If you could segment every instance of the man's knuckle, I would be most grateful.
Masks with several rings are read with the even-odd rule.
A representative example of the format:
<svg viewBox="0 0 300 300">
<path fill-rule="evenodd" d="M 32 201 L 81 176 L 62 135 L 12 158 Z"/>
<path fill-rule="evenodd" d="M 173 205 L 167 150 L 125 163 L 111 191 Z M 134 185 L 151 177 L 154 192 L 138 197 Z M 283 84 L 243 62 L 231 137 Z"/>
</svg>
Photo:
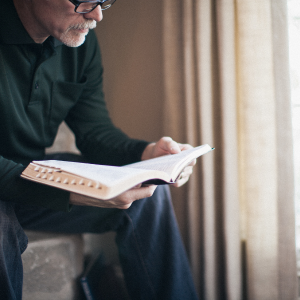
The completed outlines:
<svg viewBox="0 0 300 300">
<path fill-rule="evenodd" d="M 116 208 L 121 209 L 127 209 L 131 207 L 132 202 L 129 203 L 121 205 L 120 205 Z"/>
<path fill-rule="evenodd" d="M 154 189 L 149 189 L 147 195 L 148 193 L 147 197 L 151 197 L 153 195 L 154 191 Z"/>
</svg>

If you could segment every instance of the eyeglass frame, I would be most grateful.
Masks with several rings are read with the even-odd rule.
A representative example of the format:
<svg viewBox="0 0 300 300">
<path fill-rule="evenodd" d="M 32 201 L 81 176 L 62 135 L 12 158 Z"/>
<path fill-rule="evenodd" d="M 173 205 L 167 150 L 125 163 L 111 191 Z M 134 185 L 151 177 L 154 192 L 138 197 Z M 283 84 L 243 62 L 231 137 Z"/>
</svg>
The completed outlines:
<svg viewBox="0 0 300 300">
<path fill-rule="evenodd" d="M 110 8 L 110 6 L 107 8 L 102 9 L 102 4 L 103 4 L 109 0 L 100 1 L 90 0 L 81 1 L 75 0 L 69 0 L 71 3 L 75 5 L 74 12 L 81 14 L 84 14 L 92 12 L 99 4 L 101 8 L 101 10 L 105 10 L 109 8 Z M 89 11 L 85 12 L 77 12 L 77 10 L 81 3 L 94 3 L 96 4 L 97 2 L 97 5 Z M 116 1 L 117 0 L 114 0 L 111 5 Z"/>
</svg>

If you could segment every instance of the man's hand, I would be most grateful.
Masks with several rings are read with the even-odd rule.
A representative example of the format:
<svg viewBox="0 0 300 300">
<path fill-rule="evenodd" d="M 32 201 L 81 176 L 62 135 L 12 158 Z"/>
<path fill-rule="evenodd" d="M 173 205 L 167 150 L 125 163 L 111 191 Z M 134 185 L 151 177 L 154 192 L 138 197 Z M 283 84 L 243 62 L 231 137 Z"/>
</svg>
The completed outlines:
<svg viewBox="0 0 300 300">
<path fill-rule="evenodd" d="M 162 137 L 158 142 L 149 144 L 145 149 L 142 155 L 141 160 L 145 160 L 165 155 L 181 153 L 179 152 L 186 150 L 193 148 L 191 145 L 187 144 L 181 144 L 174 141 L 169 137 Z M 190 163 L 190 165 L 185 168 L 182 172 L 179 178 L 173 186 L 179 187 L 186 183 L 189 179 L 190 175 L 191 175 L 193 170 L 193 166 L 196 164 L 196 160 L 195 160 Z"/>
<path fill-rule="evenodd" d="M 89 206 L 99 207 L 106 208 L 114 208 L 125 209 L 129 208 L 134 201 L 144 198 L 152 196 L 157 186 L 156 185 L 142 186 L 141 184 L 123 193 L 118 196 L 108 200 L 101 200 L 74 193 L 70 193 L 70 204 L 76 205 Z"/>
</svg>

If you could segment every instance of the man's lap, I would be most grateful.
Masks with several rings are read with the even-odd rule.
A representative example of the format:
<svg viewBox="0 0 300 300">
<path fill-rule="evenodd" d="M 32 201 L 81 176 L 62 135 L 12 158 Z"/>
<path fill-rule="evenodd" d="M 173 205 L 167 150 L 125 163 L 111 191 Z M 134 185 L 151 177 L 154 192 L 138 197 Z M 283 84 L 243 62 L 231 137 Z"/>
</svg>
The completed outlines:
<svg viewBox="0 0 300 300">
<path fill-rule="evenodd" d="M 102 233 L 110 231 L 114 231 L 129 217 L 134 219 L 134 214 L 140 214 L 143 209 L 147 209 L 149 214 L 155 214 L 154 210 L 159 210 L 160 203 L 170 199 L 168 188 L 161 186 L 159 186 L 152 197 L 135 201 L 129 209 L 125 210 L 119 209 L 103 208 L 84 206 L 73 206 L 70 212 L 63 212 L 31 206 L 23 205 L 15 205 L 15 209 L 16 215 L 22 228 L 29 230 L 47 231 L 51 232 L 64 233 Z"/>
</svg>

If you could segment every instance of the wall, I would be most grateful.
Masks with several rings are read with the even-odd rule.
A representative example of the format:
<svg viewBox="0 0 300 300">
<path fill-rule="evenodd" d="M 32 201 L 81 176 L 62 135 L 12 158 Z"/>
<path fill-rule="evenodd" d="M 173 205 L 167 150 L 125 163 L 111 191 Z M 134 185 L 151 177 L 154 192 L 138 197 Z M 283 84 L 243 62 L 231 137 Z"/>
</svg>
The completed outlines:
<svg viewBox="0 0 300 300">
<path fill-rule="evenodd" d="M 149 1 L 118 0 L 111 8 L 103 12 L 104 18 L 97 26 L 96 31 L 102 52 L 104 68 L 104 89 L 108 106 L 114 123 L 130 136 L 134 138 L 141 138 L 151 141 L 156 140 L 161 137 L 163 133 L 161 124 L 162 116 L 161 110 L 163 95 L 162 74 L 161 23 L 161 3 L 159 0 Z"/>
</svg>

